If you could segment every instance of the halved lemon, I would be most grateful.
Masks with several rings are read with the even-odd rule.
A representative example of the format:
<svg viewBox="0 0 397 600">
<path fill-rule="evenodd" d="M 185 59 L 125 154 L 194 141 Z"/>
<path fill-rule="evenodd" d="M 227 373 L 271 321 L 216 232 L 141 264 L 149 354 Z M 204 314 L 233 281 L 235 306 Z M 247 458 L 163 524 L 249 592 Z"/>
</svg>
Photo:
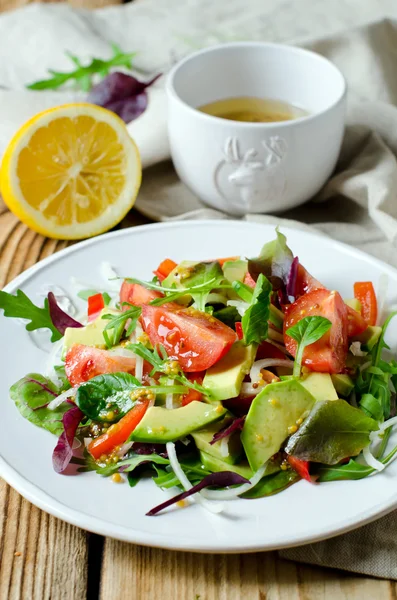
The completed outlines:
<svg viewBox="0 0 397 600">
<path fill-rule="evenodd" d="M 134 204 L 141 182 L 141 164 L 139 152 L 124 123 L 117 115 L 103 108 L 87 103 L 61 105 L 38 114 L 21 127 L 9 144 L 3 158 L 0 175 L 0 187 L 3 198 L 10 210 L 32 229 L 46 236 L 61 239 L 79 239 L 103 233 L 120 222 Z"/>
</svg>

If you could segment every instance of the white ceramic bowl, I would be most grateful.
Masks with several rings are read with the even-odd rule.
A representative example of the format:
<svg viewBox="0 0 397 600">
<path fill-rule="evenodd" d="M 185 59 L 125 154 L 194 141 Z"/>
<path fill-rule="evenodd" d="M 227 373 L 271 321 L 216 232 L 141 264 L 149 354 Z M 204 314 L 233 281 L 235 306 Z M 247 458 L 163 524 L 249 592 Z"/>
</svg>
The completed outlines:
<svg viewBox="0 0 397 600">
<path fill-rule="evenodd" d="M 184 59 L 172 69 L 167 79 L 169 140 L 174 165 L 182 181 L 205 203 L 229 213 L 238 215 L 250 212 L 271 212 L 284 210 L 304 203 L 321 188 L 334 169 L 339 153 L 343 135 L 346 98 L 346 83 L 341 73 L 330 61 L 315 53 L 302 49 L 283 45 L 254 42 L 243 42 L 220 45 L 200 51 Z M 260 123 L 230 121 L 200 112 L 196 108 L 219 99 L 241 96 L 268 98 L 290 103 L 307 111 L 308 115 L 291 121 Z"/>
</svg>

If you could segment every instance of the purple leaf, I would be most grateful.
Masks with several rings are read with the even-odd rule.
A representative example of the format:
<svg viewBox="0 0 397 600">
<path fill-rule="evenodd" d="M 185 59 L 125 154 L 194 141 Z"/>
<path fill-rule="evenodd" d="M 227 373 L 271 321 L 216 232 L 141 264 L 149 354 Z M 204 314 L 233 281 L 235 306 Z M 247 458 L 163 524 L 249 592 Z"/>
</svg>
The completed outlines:
<svg viewBox="0 0 397 600">
<path fill-rule="evenodd" d="M 52 457 L 53 465 L 54 470 L 58 473 L 63 473 L 69 464 L 73 454 L 73 443 L 75 435 L 81 420 L 85 416 L 77 406 L 75 406 L 63 414 L 62 420 L 64 431 L 59 438 Z"/>
<path fill-rule="evenodd" d="M 55 296 L 52 292 L 48 292 L 48 305 L 50 317 L 53 324 L 58 331 L 64 336 L 66 328 L 70 327 L 72 328 L 83 327 L 83 325 L 75 320 L 61 309 L 57 304 Z"/>
<path fill-rule="evenodd" d="M 181 493 L 166 501 L 150 510 L 145 516 L 154 516 L 154 515 L 175 503 L 185 499 L 190 496 L 200 491 L 204 488 L 209 486 L 224 487 L 248 483 L 250 481 L 236 473 L 228 471 L 224 471 L 220 472 L 212 473 L 202 479 L 202 481 L 195 485 L 189 490 Z"/>
<path fill-rule="evenodd" d="M 287 281 L 286 290 L 287 295 L 291 297 L 295 298 L 296 286 L 297 276 L 298 274 L 299 260 L 297 256 L 293 260 L 291 266 L 288 277 Z"/>
<path fill-rule="evenodd" d="M 51 394 L 52 396 L 57 397 L 59 393 L 57 393 L 52 390 L 45 384 L 35 379 L 31 378 L 26 378 L 25 381 L 27 383 L 33 383 L 38 385 L 45 391 Z M 34 408 L 35 411 L 37 408 L 41 408 L 47 405 L 48 403 L 42 406 Z"/>
<path fill-rule="evenodd" d="M 153 84 L 161 75 L 160 73 L 147 82 L 143 82 L 130 75 L 120 72 L 114 72 L 105 77 L 102 81 L 93 88 L 89 94 L 87 100 L 92 103 L 103 107 L 114 112 L 123 119 L 124 122 L 128 123 L 141 115 L 146 109 L 148 102 L 148 97 L 146 92 L 146 88 Z"/>
<path fill-rule="evenodd" d="M 242 430 L 246 416 L 242 416 L 235 419 L 228 425 L 216 433 L 214 434 L 213 438 L 210 443 L 211 445 L 233 433 L 235 431 Z"/>
<path fill-rule="evenodd" d="M 133 452 L 139 455 L 144 455 L 157 454 L 164 458 L 168 458 L 168 455 L 166 451 L 166 446 L 163 444 L 157 444 L 134 442 L 132 448 Z"/>
</svg>

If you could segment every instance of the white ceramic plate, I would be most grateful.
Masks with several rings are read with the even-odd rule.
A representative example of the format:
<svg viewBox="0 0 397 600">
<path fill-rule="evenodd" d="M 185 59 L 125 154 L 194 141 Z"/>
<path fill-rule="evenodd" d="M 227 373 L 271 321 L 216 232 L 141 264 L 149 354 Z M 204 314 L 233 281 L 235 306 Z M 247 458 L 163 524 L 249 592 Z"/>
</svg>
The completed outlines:
<svg viewBox="0 0 397 600">
<path fill-rule="evenodd" d="M 145 513 L 167 497 L 149 480 L 140 482 L 133 490 L 127 484 L 117 485 L 93 473 L 66 476 L 57 474 L 52 469 L 51 455 L 56 441 L 52 435 L 24 420 L 8 397 L 9 386 L 28 372 L 43 370 L 47 355 L 32 343 L 30 336 L 16 320 L 0 317 L 1 365 L 0 393 L 2 399 L 0 449 L 0 475 L 29 500 L 42 509 L 70 523 L 97 533 L 135 543 L 173 549 L 212 552 L 243 552 L 274 549 L 311 542 L 338 534 L 368 522 L 390 511 L 397 506 L 397 461 L 382 473 L 360 481 L 336 482 L 312 485 L 302 481 L 276 496 L 255 500 L 236 500 L 228 503 L 224 515 L 212 515 L 196 504 L 183 509 L 176 508 L 155 517 L 146 517 Z M 149 278 L 152 270 L 166 256 L 176 259 L 209 259 L 221 256 L 258 254 L 264 242 L 274 238 L 274 229 L 269 226 L 231 221 L 197 221 L 150 225 L 116 232 L 81 243 L 48 258 L 24 273 L 7 286 L 6 290 L 12 292 L 21 287 L 33 300 L 39 301 L 39 291 L 48 283 L 58 284 L 71 293 L 70 276 L 101 286 L 102 280 L 99 269 L 101 261 L 109 261 L 121 275 Z M 352 285 L 355 280 L 371 280 L 377 283 L 382 272 L 389 275 L 389 302 L 395 304 L 397 297 L 397 271 L 386 265 L 356 250 L 323 237 L 299 231 L 284 229 L 290 246 L 310 272 L 332 289 L 338 289 L 344 297 L 352 297 Z M 388 341 L 397 346 L 397 325 Z"/>
</svg>

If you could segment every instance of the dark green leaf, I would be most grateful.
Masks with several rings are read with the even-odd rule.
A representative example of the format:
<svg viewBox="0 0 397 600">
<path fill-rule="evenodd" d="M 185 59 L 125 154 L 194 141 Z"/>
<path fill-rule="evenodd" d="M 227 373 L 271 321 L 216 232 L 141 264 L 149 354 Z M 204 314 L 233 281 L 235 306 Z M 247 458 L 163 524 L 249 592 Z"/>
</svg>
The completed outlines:
<svg viewBox="0 0 397 600">
<path fill-rule="evenodd" d="M 284 490 L 301 479 L 297 473 L 291 469 L 284 470 L 286 471 L 281 470 L 265 477 L 252 489 L 244 493 L 241 497 L 250 499 L 259 498 L 276 494 Z"/>
<path fill-rule="evenodd" d="M 241 317 L 237 310 L 234 306 L 228 306 L 213 312 L 213 316 L 227 325 L 232 328 L 234 328 L 236 322 L 241 322 Z"/>
<path fill-rule="evenodd" d="M 383 420 L 383 410 L 382 403 L 376 398 L 371 394 L 366 393 L 362 395 L 361 400 L 360 398 L 359 406 L 364 413 L 377 421 Z"/>
<path fill-rule="evenodd" d="M 116 422 L 136 405 L 136 400 L 131 400 L 131 392 L 136 389 L 142 387 L 142 384 L 133 376 L 128 373 L 112 373 L 110 374 L 99 375 L 80 385 L 77 391 L 75 401 L 77 405 L 83 413 L 94 421 L 109 422 Z M 109 413 L 113 413 L 113 418 L 109 418 Z"/>
<path fill-rule="evenodd" d="M 62 419 L 63 414 L 70 409 L 70 404 L 65 402 L 54 410 L 50 410 L 46 407 L 48 403 L 52 401 L 57 394 L 58 390 L 51 381 L 39 374 L 33 373 L 27 375 L 10 387 L 10 397 L 15 403 L 21 415 L 32 423 L 49 431 L 55 435 L 60 436 L 64 430 Z"/>
<path fill-rule="evenodd" d="M 279 289 L 287 283 L 288 278 L 294 256 L 292 252 L 286 244 L 286 237 L 276 229 L 276 239 L 264 245 L 259 256 L 248 261 L 248 270 L 255 282 L 260 274 L 266 275 L 275 290 Z"/>
<path fill-rule="evenodd" d="M 250 305 L 242 318 L 242 326 L 245 344 L 260 343 L 267 339 L 270 301 L 270 295 L 272 291 L 271 285 L 267 278 L 260 274 L 257 281 L 252 297 Z"/>
<path fill-rule="evenodd" d="M 378 430 L 378 422 L 365 415 L 362 411 L 351 406 L 344 400 L 340 400 L 316 402 L 311 412 L 298 431 L 290 437 L 286 447 L 286 452 L 295 457 L 304 460 L 324 463 L 328 465 L 333 465 L 345 458 L 358 455 L 363 448 L 369 445 L 369 432 Z"/>
<path fill-rule="evenodd" d="M 0 308 L 4 310 L 4 316 L 8 317 L 28 319 L 30 322 L 25 326 L 28 331 L 44 328 L 48 328 L 51 332 L 51 341 L 54 342 L 62 338 L 62 336 L 53 324 L 49 312 L 47 298 L 43 308 L 37 307 L 26 295 L 22 290 L 17 290 L 16 295 L 11 294 L 4 291 L 0 291 Z"/>
<path fill-rule="evenodd" d="M 332 325 L 331 321 L 321 316 L 313 316 L 303 318 L 295 325 L 289 328 L 286 332 L 286 334 L 294 339 L 298 345 L 296 352 L 294 370 L 293 372 L 294 376 L 299 376 L 305 347 L 317 341 L 330 329 Z"/>
<path fill-rule="evenodd" d="M 104 339 L 107 347 L 110 348 L 118 344 L 125 333 L 128 338 L 136 328 L 137 323 L 142 311 L 141 307 L 134 307 L 128 310 L 115 315 L 109 314 L 102 315 L 102 319 L 106 319 L 109 321 L 106 325 L 103 332 Z M 127 321 L 129 321 L 127 329 L 126 327 Z"/>
</svg>

